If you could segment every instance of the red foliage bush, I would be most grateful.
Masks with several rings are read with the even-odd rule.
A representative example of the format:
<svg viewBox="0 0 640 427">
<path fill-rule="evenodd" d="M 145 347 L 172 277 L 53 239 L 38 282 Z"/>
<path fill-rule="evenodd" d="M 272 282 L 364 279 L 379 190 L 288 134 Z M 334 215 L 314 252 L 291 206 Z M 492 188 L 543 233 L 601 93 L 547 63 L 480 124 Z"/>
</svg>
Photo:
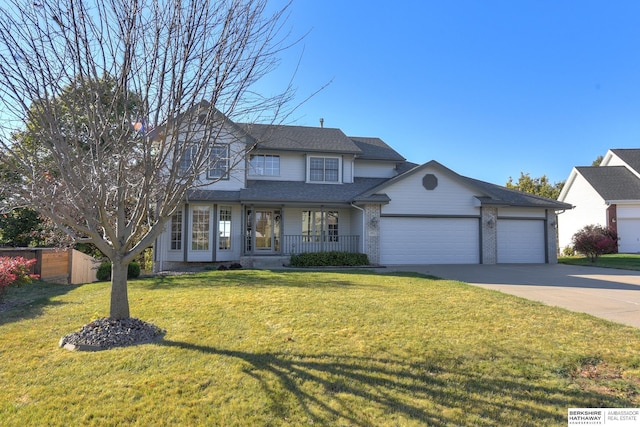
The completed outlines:
<svg viewBox="0 0 640 427">
<path fill-rule="evenodd" d="M 34 274 L 30 274 L 30 267 L 36 263 L 36 259 L 28 260 L 22 257 L 0 257 L 0 292 L 10 285 L 14 285 L 18 286 L 29 283 L 34 279 L 36 279 L 40 276 Z"/>
<path fill-rule="evenodd" d="M 593 263 L 599 255 L 613 253 L 617 253 L 617 242 L 618 238 L 615 232 L 611 230 L 598 225 L 587 225 L 573 235 L 572 240 L 576 252 L 582 253 L 590 258 Z"/>
</svg>

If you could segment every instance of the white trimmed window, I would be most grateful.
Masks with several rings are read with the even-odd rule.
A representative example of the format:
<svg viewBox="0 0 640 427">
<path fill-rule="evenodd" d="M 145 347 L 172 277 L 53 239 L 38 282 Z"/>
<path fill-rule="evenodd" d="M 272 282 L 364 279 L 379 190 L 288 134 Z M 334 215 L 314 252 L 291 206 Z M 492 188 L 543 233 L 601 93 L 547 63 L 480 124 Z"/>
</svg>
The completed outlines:
<svg viewBox="0 0 640 427">
<path fill-rule="evenodd" d="M 185 147 L 184 151 L 180 160 L 179 171 L 181 175 L 185 175 L 192 172 L 193 164 L 193 160 L 197 153 L 198 149 L 198 145 L 190 145 Z"/>
<path fill-rule="evenodd" d="M 250 155 L 250 175 L 261 176 L 280 176 L 280 156 L 276 155 Z"/>
<path fill-rule="evenodd" d="M 337 242 L 339 238 L 338 235 L 338 211 L 302 211 L 302 233 L 304 242 L 317 242 L 322 240 L 332 242 Z"/>
<path fill-rule="evenodd" d="M 229 145 L 215 145 L 211 147 L 209 159 L 208 179 L 228 179 L 229 161 Z"/>
<path fill-rule="evenodd" d="M 340 158 L 336 157 L 309 157 L 308 166 L 308 174 L 310 182 L 329 182 L 336 183 L 340 181 Z"/>
<path fill-rule="evenodd" d="M 232 214 L 231 207 L 221 206 L 219 212 L 218 226 L 219 240 L 219 250 L 231 250 L 231 228 Z"/>
<path fill-rule="evenodd" d="M 172 216 L 171 221 L 171 235 L 170 250 L 182 250 L 182 238 L 183 220 L 182 218 L 183 214 L 181 209 Z"/>
<path fill-rule="evenodd" d="M 191 250 L 196 251 L 205 251 L 209 250 L 210 220 L 210 211 L 209 207 L 203 206 L 195 206 L 192 211 L 192 233 Z"/>
</svg>

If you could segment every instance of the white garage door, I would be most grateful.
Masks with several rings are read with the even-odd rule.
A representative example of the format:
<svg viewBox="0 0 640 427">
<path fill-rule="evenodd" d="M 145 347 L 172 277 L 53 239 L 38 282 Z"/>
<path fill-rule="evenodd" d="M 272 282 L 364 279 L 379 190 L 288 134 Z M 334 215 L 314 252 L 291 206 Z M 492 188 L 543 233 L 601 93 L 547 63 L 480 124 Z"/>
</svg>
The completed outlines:
<svg viewBox="0 0 640 427">
<path fill-rule="evenodd" d="M 521 220 L 499 219 L 497 223 L 497 263 L 545 263 L 545 255 L 544 220 Z"/>
<path fill-rule="evenodd" d="M 617 223 L 618 237 L 619 235 L 618 249 L 620 253 L 636 253 L 640 252 L 640 219 L 622 218 L 618 217 Z"/>
<path fill-rule="evenodd" d="M 380 238 L 381 264 L 449 264 L 453 263 L 470 264 L 479 263 L 479 219 L 470 218 L 383 218 L 381 220 Z"/>
</svg>

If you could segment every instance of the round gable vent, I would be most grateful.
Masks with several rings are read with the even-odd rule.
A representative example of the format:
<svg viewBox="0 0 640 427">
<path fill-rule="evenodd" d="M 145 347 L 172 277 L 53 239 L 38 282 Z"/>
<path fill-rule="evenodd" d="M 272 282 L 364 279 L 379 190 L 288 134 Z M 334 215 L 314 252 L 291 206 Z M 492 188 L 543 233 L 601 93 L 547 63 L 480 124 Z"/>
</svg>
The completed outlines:
<svg viewBox="0 0 640 427">
<path fill-rule="evenodd" d="M 429 190 L 433 190 L 437 187 L 438 183 L 437 177 L 435 175 L 431 174 L 426 174 L 423 178 L 423 185 L 425 189 Z"/>
</svg>

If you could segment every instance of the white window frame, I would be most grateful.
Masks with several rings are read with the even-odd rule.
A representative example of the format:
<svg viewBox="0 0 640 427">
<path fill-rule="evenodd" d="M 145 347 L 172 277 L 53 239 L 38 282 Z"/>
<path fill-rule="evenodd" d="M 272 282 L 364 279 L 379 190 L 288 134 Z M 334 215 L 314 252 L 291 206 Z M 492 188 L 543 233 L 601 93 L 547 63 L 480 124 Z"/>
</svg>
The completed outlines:
<svg viewBox="0 0 640 427">
<path fill-rule="evenodd" d="M 209 166 L 207 170 L 207 175 L 208 179 L 212 179 L 229 180 L 229 174 L 230 148 L 228 144 L 213 144 L 210 149 L 209 158 Z M 218 155 L 213 156 L 217 149 L 223 149 L 224 151 L 222 156 Z M 220 172 L 220 174 L 214 174 L 214 172 Z M 223 167 L 219 167 L 221 162 Z"/>
<path fill-rule="evenodd" d="M 306 167 L 307 173 L 307 183 L 327 183 L 336 184 L 341 183 L 343 178 L 342 173 L 342 158 L 338 156 L 330 156 L 315 155 L 311 156 L 307 156 L 307 163 Z M 312 179 L 311 166 L 313 159 L 322 159 L 323 163 L 323 167 L 322 180 L 316 179 Z M 327 174 L 326 161 L 329 160 L 337 160 L 337 180 L 327 180 Z"/>
<path fill-rule="evenodd" d="M 193 158 L 195 154 L 198 150 L 199 146 L 198 144 L 189 144 L 185 147 L 179 162 L 179 174 L 182 176 L 186 175 L 192 172 L 193 166 Z"/>
<path fill-rule="evenodd" d="M 218 251 L 232 251 L 232 234 L 233 212 L 231 206 L 220 206 L 218 210 Z M 227 246 L 223 248 L 223 240 L 228 242 Z M 226 215 L 223 218 L 223 213 Z"/>
<path fill-rule="evenodd" d="M 339 242 L 339 211 L 335 210 L 302 210 L 302 230 L 303 242 L 307 243 L 312 242 L 318 242 L 322 240 L 329 242 Z"/>
<path fill-rule="evenodd" d="M 193 206 L 191 210 L 191 227 L 190 252 L 206 252 L 210 251 L 211 245 L 211 210 L 209 206 Z M 206 218 L 206 222 L 201 220 Z"/>
<path fill-rule="evenodd" d="M 255 154 L 250 156 L 249 161 L 249 175 L 258 176 L 273 176 L 275 177 L 280 176 L 280 155 Z M 277 170 L 275 167 L 267 168 L 267 158 L 273 159 L 274 162 L 277 158 Z M 254 160 L 258 159 L 262 159 L 261 165 L 254 164 Z"/>
<path fill-rule="evenodd" d="M 172 215 L 170 223 L 170 243 L 169 245 L 170 251 L 183 251 L 184 233 L 184 213 L 182 209 L 178 210 Z M 179 221 L 175 220 L 179 217 Z"/>
</svg>

